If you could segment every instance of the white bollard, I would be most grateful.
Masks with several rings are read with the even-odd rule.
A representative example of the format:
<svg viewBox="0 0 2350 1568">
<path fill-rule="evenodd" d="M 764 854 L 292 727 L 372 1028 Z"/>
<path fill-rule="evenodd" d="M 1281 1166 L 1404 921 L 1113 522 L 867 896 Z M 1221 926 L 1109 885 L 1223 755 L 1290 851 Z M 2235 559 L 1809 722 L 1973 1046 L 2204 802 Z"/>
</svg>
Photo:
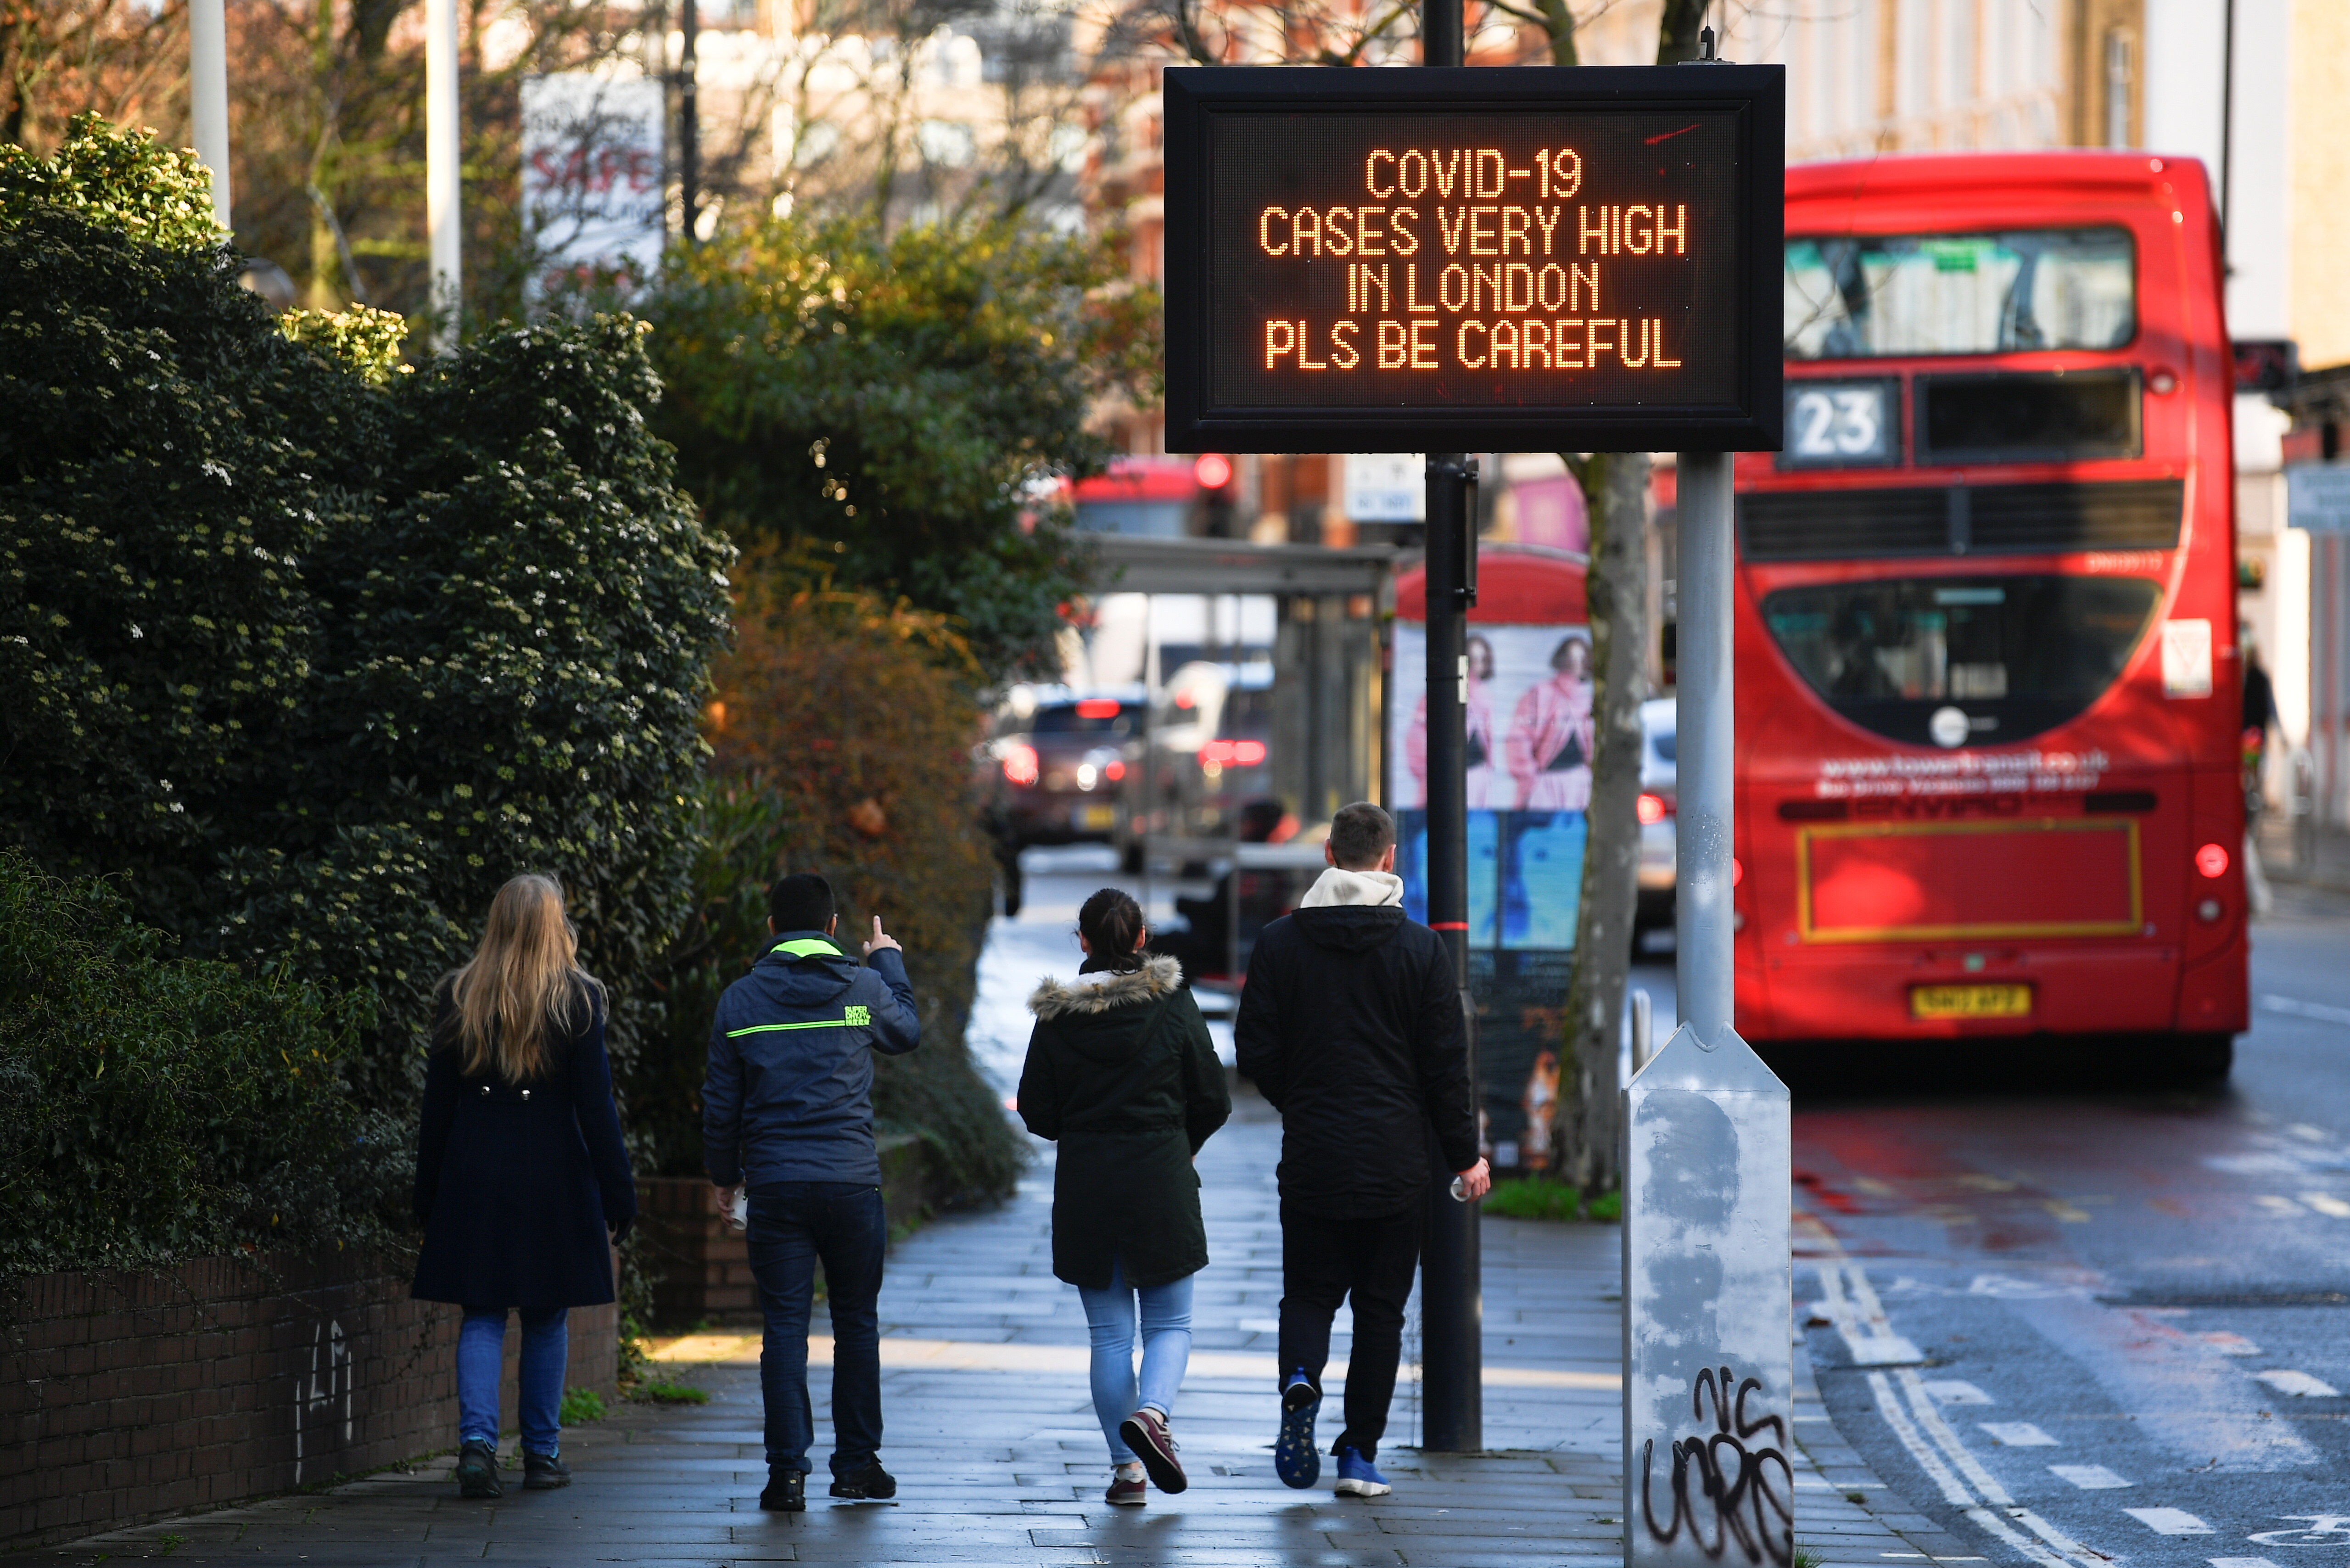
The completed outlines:
<svg viewBox="0 0 2350 1568">
<path fill-rule="evenodd" d="M 1711 1048 L 1685 1023 L 1621 1094 L 1624 1359 L 1624 1561 L 1627 1568 L 1790 1568 L 1794 1557 L 1793 1385 L 1790 1226 L 1791 1113 L 1789 1091 L 1733 1030 L 1725 1028 Z"/>
</svg>

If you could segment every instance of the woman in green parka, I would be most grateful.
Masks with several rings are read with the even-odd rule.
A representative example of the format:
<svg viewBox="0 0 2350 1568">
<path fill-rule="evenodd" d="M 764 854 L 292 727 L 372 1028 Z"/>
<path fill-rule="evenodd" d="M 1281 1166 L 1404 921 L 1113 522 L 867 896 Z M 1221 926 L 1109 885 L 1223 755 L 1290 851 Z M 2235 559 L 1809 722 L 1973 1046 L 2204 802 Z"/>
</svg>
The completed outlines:
<svg viewBox="0 0 2350 1568">
<path fill-rule="evenodd" d="M 1092 1396 L 1109 1448 L 1114 1479 L 1105 1496 L 1111 1504 L 1142 1504 L 1149 1481 L 1173 1494 L 1188 1485 L 1168 1425 L 1190 1351 L 1192 1276 L 1208 1262 L 1194 1156 L 1231 1113 L 1223 1070 L 1176 960 L 1141 951 L 1147 935 L 1140 909 L 1125 892 L 1107 888 L 1092 896 L 1080 909 L 1077 934 L 1087 956 L 1073 983 L 1045 979 L 1029 1000 L 1035 1023 L 1017 1096 L 1019 1114 L 1033 1134 L 1059 1143 L 1053 1216 L 1054 1272 L 1079 1290 L 1090 1327 Z M 1143 1349 L 1139 1384 L 1133 1360 L 1138 1310 Z"/>
</svg>

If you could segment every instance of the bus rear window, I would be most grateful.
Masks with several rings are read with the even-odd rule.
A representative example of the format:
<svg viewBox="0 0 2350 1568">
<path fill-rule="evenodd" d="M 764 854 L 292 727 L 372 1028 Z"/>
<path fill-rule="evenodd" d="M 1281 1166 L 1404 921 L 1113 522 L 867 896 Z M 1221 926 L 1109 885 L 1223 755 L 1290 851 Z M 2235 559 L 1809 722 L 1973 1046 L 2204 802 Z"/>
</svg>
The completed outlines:
<svg viewBox="0 0 2350 1568">
<path fill-rule="evenodd" d="M 1847 720 L 1891 739 L 1918 745 L 2003 744 L 2026 739 L 2076 717 L 2114 683 L 2144 635 L 2161 595 L 2158 583 L 2131 576 L 2003 576 L 1904 577 L 1791 587 L 1766 597 L 1762 615 L 1775 642 L 1816 693 Z"/>
<path fill-rule="evenodd" d="M 1783 317 L 1785 356 L 1797 360 L 1984 354 L 2054 349 L 2113 349 L 2128 344 L 2136 331 L 2134 244 L 2126 228 L 2100 227 L 1980 234 L 1789 239 L 1784 249 Z"/>
</svg>

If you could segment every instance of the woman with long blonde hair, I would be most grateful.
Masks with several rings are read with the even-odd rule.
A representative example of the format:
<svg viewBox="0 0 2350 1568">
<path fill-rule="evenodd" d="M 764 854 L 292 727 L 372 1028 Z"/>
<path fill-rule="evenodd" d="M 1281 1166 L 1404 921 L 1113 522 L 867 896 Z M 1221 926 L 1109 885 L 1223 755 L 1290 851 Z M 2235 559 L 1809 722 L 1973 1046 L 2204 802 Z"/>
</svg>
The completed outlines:
<svg viewBox="0 0 2350 1568">
<path fill-rule="evenodd" d="M 602 986 L 577 965 L 576 942 L 555 877 L 532 873 L 509 879 L 493 899 L 483 941 L 471 961 L 442 981 L 436 996 L 413 1204 L 425 1231 L 412 1295 L 463 1307 L 457 1361 L 460 1417 L 458 1479 L 463 1497 L 498 1498 L 499 1380 L 507 1313 L 519 1310 L 522 1323 L 520 1420 L 525 1490 L 567 1486 L 571 1475 L 559 1456 L 559 1414 L 567 1352 L 567 1309 L 615 1301 L 610 1246 L 628 1231 L 636 1212 L 633 1181 L 612 1095 Z"/>
</svg>

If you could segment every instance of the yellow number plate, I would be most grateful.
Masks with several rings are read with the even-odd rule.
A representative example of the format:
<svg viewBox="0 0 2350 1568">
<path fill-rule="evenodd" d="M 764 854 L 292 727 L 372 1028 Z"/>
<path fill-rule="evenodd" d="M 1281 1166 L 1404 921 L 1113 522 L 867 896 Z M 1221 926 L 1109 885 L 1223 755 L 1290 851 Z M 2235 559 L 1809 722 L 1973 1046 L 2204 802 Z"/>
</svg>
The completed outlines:
<svg viewBox="0 0 2350 1568">
<path fill-rule="evenodd" d="M 1081 830 L 1102 830 L 1113 827 L 1115 824 L 1115 808 L 1106 805 L 1080 805 L 1076 810 L 1077 825 Z"/>
<path fill-rule="evenodd" d="M 2032 988 L 2024 984 L 1978 983 L 1914 986 L 1909 992 L 1912 1016 L 1917 1019 L 2029 1017 L 2032 1011 Z"/>
</svg>

